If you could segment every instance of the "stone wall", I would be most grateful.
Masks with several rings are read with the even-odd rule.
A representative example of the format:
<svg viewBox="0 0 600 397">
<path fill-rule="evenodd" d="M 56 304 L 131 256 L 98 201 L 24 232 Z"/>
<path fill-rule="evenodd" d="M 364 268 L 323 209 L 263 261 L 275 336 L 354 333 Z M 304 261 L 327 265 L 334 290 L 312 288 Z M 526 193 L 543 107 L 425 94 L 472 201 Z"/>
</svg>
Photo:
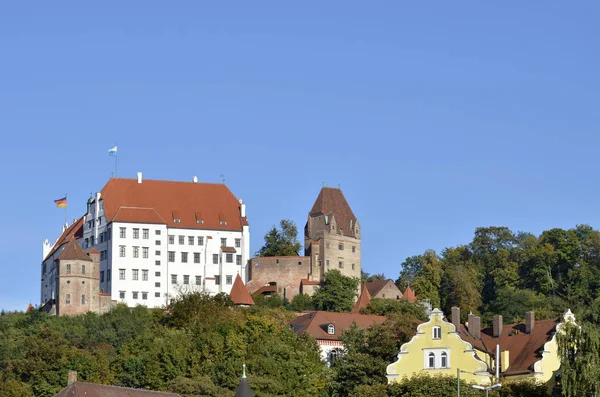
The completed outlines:
<svg viewBox="0 0 600 397">
<path fill-rule="evenodd" d="M 279 294 L 286 297 L 291 300 L 299 292 L 301 279 L 309 278 L 310 270 L 310 257 L 302 256 L 288 256 L 284 257 L 257 257 L 250 259 L 248 268 L 249 277 L 250 281 L 246 285 L 251 294 L 255 292 L 261 287 L 273 282 L 277 284 Z"/>
</svg>

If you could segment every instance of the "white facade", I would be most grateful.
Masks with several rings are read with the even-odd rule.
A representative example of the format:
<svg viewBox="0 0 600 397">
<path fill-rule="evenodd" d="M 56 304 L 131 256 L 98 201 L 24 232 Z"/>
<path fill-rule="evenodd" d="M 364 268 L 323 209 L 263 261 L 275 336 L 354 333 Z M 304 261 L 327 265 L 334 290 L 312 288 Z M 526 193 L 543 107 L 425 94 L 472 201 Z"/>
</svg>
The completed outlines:
<svg viewBox="0 0 600 397">
<path fill-rule="evenodd" d="M 129 306 L 144 305 L 150 307 L 164 307 L 170 297 L 174 297 L 183 292 L 203 290 L 211 294 L 216 294 L 222 292 L 229 293 L 236 275 L 240 274 L 243 280 L 247 282 L 247 263 L 250 251 L 249 227 L 244 225 L 242 231 L 233 231 L 169 228 L 164 224 L 112 222 L 107 224 L 102 201 L 99 192 L 94 200 L 90 200 L 82 242 L 84 250 L 94 248 L 101 252 L 100 272 L 100 287 L 105 293 L 110 293 L 113 300 L 125 303 Z M 222 242 L 229 248 L 224 251 L 236 251 L 231 253 L 222 251 Z M 242 213 L 246 212 L 243 203 Z"/>
</svg>

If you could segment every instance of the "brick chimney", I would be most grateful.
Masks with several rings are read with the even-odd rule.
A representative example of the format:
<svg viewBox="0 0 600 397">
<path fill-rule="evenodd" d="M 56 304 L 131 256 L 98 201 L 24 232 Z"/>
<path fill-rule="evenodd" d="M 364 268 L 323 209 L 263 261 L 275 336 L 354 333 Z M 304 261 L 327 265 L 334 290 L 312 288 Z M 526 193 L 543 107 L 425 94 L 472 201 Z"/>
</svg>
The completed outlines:
<svg viewBox="0 0 600 397">
<path fill-rule="evenodd" d="M 66 385 L 70 385 L 76 382 L 77 382 L 77 371 L 69 371 L 68 374 L 68 384 Z"/>
<path fill-rule="evenodd" d="M 534 329 L 535 323 L 534 312 L 532 311 L 530 311 L 525 313 L 526 325 L 526 332 L 527 334 L 531 334 Z"/>
<path fill-rule="evenodd" d="M 479 339 L 480 337 L 480 318 L 471 313 L 469 313 L 468 318 L 468 330 L 469 332 L 474 338 Z"/>
<path fill-rule="evenodd" d="M 460 332 L 460 308 L 456 307 L 452 307 L 451 310 L 452 323 L 453 323 L 456 329 L 456 332 Z"/>
<path fill-rule="evenodd" d="M 503 325 L 503 320 L 501 315 L 495 315 L 493 318 L 493 337 L 500 337 L 502 333 Z"/>
</svg>

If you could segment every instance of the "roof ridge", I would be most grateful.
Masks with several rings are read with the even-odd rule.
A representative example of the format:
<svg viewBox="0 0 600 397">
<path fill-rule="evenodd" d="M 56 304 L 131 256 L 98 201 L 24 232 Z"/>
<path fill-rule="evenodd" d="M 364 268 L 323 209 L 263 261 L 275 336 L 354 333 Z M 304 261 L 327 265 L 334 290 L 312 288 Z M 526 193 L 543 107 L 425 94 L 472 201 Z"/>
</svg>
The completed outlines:
<svg viewBox="0 0 600 397">
<path fill-rule="evenodd" d="M 118 389 L 132 390 L 152 393 L 171 394 L 169 395 L 179 396 L 179 394 L 171 392 L 165 391 L 161 391 L 144 389 L 128 387 L 123 386 L 111 385 L 97 383 L 85 382 L 77 381 L 73 383 L 77 388 L 77 385 L 89 385 L 107 387 Z"/>
</svg>

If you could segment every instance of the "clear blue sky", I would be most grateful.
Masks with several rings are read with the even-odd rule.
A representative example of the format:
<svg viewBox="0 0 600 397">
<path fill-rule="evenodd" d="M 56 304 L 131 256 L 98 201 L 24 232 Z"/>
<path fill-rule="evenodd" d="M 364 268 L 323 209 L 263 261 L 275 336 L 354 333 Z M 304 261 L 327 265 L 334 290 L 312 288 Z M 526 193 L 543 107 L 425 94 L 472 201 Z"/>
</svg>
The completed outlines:
<svg viewBox="0 0 600 397">
<path fill-rule="evenodd" d="M 340 184 L 362 226 L 363 269 L 396 278 L 403 259 L 431 248 L 436 250 L 470 241 L 476 226 L 498 225 L 536 233 L 552 227 L 568 228 L 584 222 L 599 227 L 600 65 L 600 4 L 595 1 L 457 2 L 339 1 L 317 2 L 259 1 L 247 2 L 141 1 L 68 2 L 5 1 L 0 8 L 0 130 L 2 137 L 0 214 L 0 308 L 23 310 L 30 301 L 38 304 L 42 240 L 57 238 L 65 215 L 52 201 L 69 193 L 69 219 L 83 214 L 88 193 L 100 190 L 114 169 L 106 150 L 119 143 L 119 176 L 134 177 L 138 170 L 151 179 L 218 181 L 223 173 L 231 190 L 247 202 L 253 252 L 259 248 L 265 231 L 284 217 L 294 220 L 301 231 L 323 180 L 328 187 Z"/>
</svg>

